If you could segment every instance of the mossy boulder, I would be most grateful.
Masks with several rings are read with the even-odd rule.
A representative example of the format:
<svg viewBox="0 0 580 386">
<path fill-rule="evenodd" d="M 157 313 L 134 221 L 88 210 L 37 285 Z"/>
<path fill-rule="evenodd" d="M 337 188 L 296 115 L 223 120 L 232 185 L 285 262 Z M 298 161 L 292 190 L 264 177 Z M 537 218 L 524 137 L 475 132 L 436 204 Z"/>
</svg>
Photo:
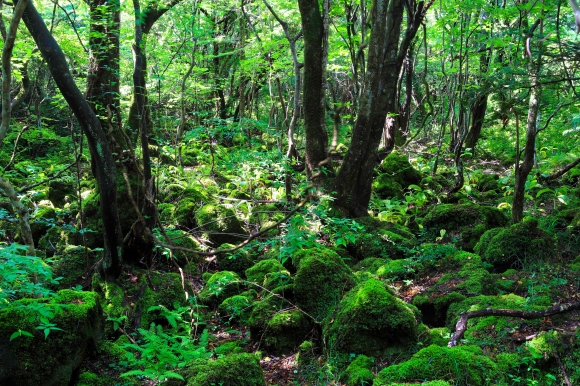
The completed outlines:
<svg viewBox="0 0 580 386">
<path fill-rule="evenodd" d="M 62 277 L 58 286 L 60 288 L 71 288 L 76 283 L 82 281 L 83 275 L 87 273 L 87 268 L 93 265 L 100 255 L 92 251 L 81 246 L 73 246 L 71 245 L 64 248 L 61 254 L 52 258 L 52 268 L 54 277 Z"/>
<path fill-rule="evenodd" d="M 265 385 L 263 372 L 260 366 L 258 357 L 252 354 L 245 353 L 239 354 L 232 354 L 220 359 L 206 361 L 204 360 L 197 360 L 188 365 L 186 369 L 181 372 L 184 377 L 188 380 L 187 385 L 192 386 L 213 386 L 217 385 L 226 386 L 256 386 Z"/>
<path fill-rule="evenodd" d="M 505 214 L 495 207 L 481 206 L 470 204 L 441 204 L 432 209 L 423 220 L 423 225 L 426 231 L 426 237 L 432 241 L 441 236 L 444 229 L 444 239 L 452 239 L 456 240 L 459 246 L 469 251 L 473 251 L 475 245 L 483 233 L 489 229 L 504 226 L 508 224 L 508 219 Z"/>
<path fill-rule="evenodd" d="M 499 185 L 498 181 L 500 176 L 493 174 L 477 174 L 473 179 L 477 189 L 481 192 L 495 191 L 499 190 Z"/>
<path fill-rule="evenodd" d="M 200 190 L 193 187 L 189 187 L 180 192 L 174 192 L 170 195 L 169 200 L 175 201 L 179 202 L 173 213 L 175 222 L 179 227 L 187 229 L 192 229 L 202 224 L 197 223 L 196 214 L 204 204 L 210 202 L 206 194 Z"/>
<path fill-rule="evenodd" d="M 267 274 L 271 273 L 282 272 L 287 272 L 283 265 L 276 259 L 267 259 L 265 260 L 261 260 L 245 271 L 245 274 L 248 281 L 263 285 L 265 279 Z"/>
<path fill-rule="evenodd" d="M 226 244 L 224 243 L 235 244 L 246 238 L 246 233 L 235 213 L 232 209 L 221 205 L 206 204 L 201 209 L 197 211 L 195 217 L 198 225 L 210 241 L 216 245 Z"/>
<path fill-rule="evenodd" d="M 458 346 L 451 348 L 432 345 L 421 350 L 405 362 L 387 367 L 379 372 L 373 386 L 385 386 L 400 382 L 431 381 L 446 381 L 456 385 L 466 385 L 464 386 L 495 384 L 501 377 L 494 362 L 484 355 L 480 348 L 473 346 Z"/>
<path fill-rule="evenodd" d="M 401 259 L 397 260 L 391 260 L 377 269 L 375 274 L 378 278 L 392 280 L 401 280 L 414 278 L 417 275 L 418 271 L 422 269 L 422 264 L 416 260 L 412 259 Z"/>
<path fill-rule="evenodd" d="M 318 321 L 322 320 L 328 315 L 329 311 L 337 305 L 341 299 L 343 294 L 355 285 L 355 277 L 350 269 L 339 256 L 336 252 L 322 247 L 299 251 L 295 254 L 294 258 L 298 263 L 298 269 L 294 281 L 294 295 L 297 306 Z"/>
<path fill-rule="evenodd" d="M 412 184 L 418 185 L 421 181 L 422 177 L 421 173 L 414 168 L 410 163 L 407 155 L 394 151 L 389 154 L 383 161 L 379 167 L 379 173 L 387 175 L 397 183 L 404 189 L 408 188 Z"/>
<path fill-rule="evenodd" d="M 526 304 L 526 299 L 513 294 L 493 296 L 482 295 L 468 298 L 462 301 L 454 303 L 450 305 L 447 313 L 446 326 L 451 330 L 455 330 L 455 326 L 460 316 L 461 312 L 473 311 L 491 308 L 522 310 Z M 469 319 L 468 323 L 468 327 L 465 333 L 465 339 L 473 343 L 485 344 L 498 345 L 497 335 L 505 336 L 505 331 L 521 327 L 521 319 L 489 316 Z M 543 307 L 529 307 L 535 310 Z"/>
<path fill-rule="evenodd" d="M 217 254 L 216 259 L 217 264 L 220 270 L 227 271 L 232 271 L 240 275 L 244 275 L 245 271 L 253 265 L 253 260 L 251 256 L 246 249 L 239 249 L 235 251 L 230 253 L 223 253 Z M 232 244 L 223 244 L 218 247 L 218 249 L 229 249 L 236 247 Z"/>
<path fill-rule="evenodd" d="M 160 310 L 149 311 L 150 307 L 161 306 L 171 310 L 186 303 L 184 291 L 182 287 L 180 274 L 166 273 L 151 271 L 146 274 L 135 272 L 136 276 L 129 277 L 129 281 L 122 286 L 117 283 L 104 281 L 98 274 L 94 274 L 92 282 L 93 289 L 102 295 L 102 307 L 111 318 L 118 318 L 124 315 L 128 317 L 128 321 L 132 323 L 132 327 L 141 327 L 148 328 L 151 323 L 165 323 L 166 319 L 160 315 Z M 115 336 L 116 332 L 111 329 L 112 324 L 107 324 L 106 335 Z M 191 293 L 191 288 L 185 288 Z"/>
<path fill-rule="evenodd" d="M 249 290 L 237 295 L 225 299 L 220 305 L 218 309 L 221 317 L 230 320 L 238 321 L 246 325 L 251 312 L 252 304 L 256 299 L 258 295 L 255 290 Z"/>
<path fill-rule="evenodd" d="M 417 320 L 414 310 L 394 295 L 392 291 L 381 282 L 375 279 L 370 279 L 351 289 L 340 303 L 331 318 L 327 319 L 324 329 L 324 334 L 329 345 L 335 350 L 342 352 L 362 354 L 372 356 L 380 356 L 388 349 L 393 348 L 404 349 L 409 345 L 417 342 Z"/>
<path fill-rule="evenodd" d="M 514 266 L 520 266 L 525 262 L 542 261 L 554 256 L 556 253 L 557 244 L 555 235 L 538 227 L 538 220 L 528 219 L 527 220 L 500 230 L 492 229 L 482 236 L 480 241 L 475 248 L 476 252 L 480 254 L 483 260 L 501 271 Z"/>
<path fill-rule="evenodd" d="M 266 329 L 262 337 L 262 341 L 266 347 L 275 354 L 281 354 L 290 352 L 300 345 L 311 331 L 313 324 L 309 317 L 297 309 L 287 311 L 277 312 L 269 319 Z"/>
<path fill-rule="evenodd" d="M 74 374 L 80 367 L 86 355 L 94 351 L 103 331 L 104 319 L 99 300 L 99 295 L 93 292 L 80 292 L 69 290 L 61 290 L 51 299 L 25 299 L 19 300 L 0 310 L 0 384 L 7 385 L 38 386 L 36 385 L 69 385 Z M 53 330 L 46 339 L 42 330 L 35 329 L 40 323 L 31 310 L 36 304 L 43 304 L 53 309 L 58 304 L 65 305 L 50 321 L 63 331 Z M 32 338 L 23 336 L 10 340 L 11 335 L 19 330 L 26 331 L 33 334 Z"/>
<path fill-rule="evenodd" d="M 480 256 L 476 254 L 463 251 L 460 251 L 453 254 L 452 258 L 448 260 L 444 264 L 448 270 L 452 269 L 454 270 L 445 274 L 437 281 L 437 286 L 444 287 L 448 292 L 451 286 L 456 291 L 469 295 L 474 295 L 483 294 L 488 295 L 496 293 L 496 281 L 493 277 L 483 266 L 482 260 Z"/>
<path fill-rule="evenodd" d="M 404 195 L 404 191 L 402 186 L 397 182 L 388 174 L 381 174 L 374 179 L 372 184 L 372 188 L 375 193 L 382 199 L 395 198 L 402 198 Z"/>
<path fill-rule="evenodd" d="M 68 183 L 63 181 L 53 180 L 49 184 L 47 195 L 48 198 L 56 208 L 64 208 L 67 198 L 67 196 L 71 196 L 75 194 L 75 188 L 72 183 Z"/>
<path fill-rule="evenodd" d="M 376 274 L 377 270 L 385 265 L 390 259 L 378 258 L 373 257 L 369 257 L 364 259 L 360 261 L 351 268 L 355 272 L 367 272 L 371 274 Z"/>
<path fill-rule="evenodd" d="M 56 225 L 56 213 L 55 209 L 49 206 L 43 206 L 36 209 L 32 216 L 35 220 L 30 222 L 30 226 L 32 234 L 33 239 L 36 246 L 39 246 L 39 241 L 46 233 L 50 228 Z"/>
<path fill-rule="evenodd" d="M 204 288 L 199 295 L 199 300 L 204 304 L 212 306 L 215 306 L 223 302 L 225 299 L 240 293 L 241 278 L 235 272 L 227 271 L 220 271 L 213 274 L 208 280 Z"/>
<path fill-rule="evenodd" d="M 374 359 L 370 357 L 363 355 L 359 355 L 352 361 L 346 369 L 341 375 L 341 379 L 345 382 L 347 386 L 371 386 L 375 375 L 371 372 L 374 365 Z"/>
<path fill-rule="evenodd" d="M 403 258 L 409 255 L 411 250 L 417 245 L 416 237 L 406 227 L 396 224 L 388 222 L 384 222 L 371 217 L 357 219 L 357 222 L 364 227 L 364 231 L 357 234 L 355 240 L 347 245 L 347 249 L 350 255 L 357 260 L 362 260 L 369 257 L 398 259 Z"/>
</svg>

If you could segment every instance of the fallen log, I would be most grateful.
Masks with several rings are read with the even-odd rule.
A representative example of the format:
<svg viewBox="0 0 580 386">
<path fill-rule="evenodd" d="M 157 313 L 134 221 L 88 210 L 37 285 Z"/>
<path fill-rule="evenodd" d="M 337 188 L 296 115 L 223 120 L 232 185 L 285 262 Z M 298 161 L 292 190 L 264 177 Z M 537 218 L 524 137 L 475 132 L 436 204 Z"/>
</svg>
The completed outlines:
<svg viewBox="0 0 580 386">
<path fill-rule="evenodd" d="M 467 328 L 467 323 L 470 318 L 491 316 L 499 316 L 516 317 L 524 319 L 535 319 L 568 312 L 575 310 L 580 309 L 580 301 L 576 301 L 576 302 L 557 304 L 543 310 L 530 311 L 503 309 L 493 309 L 489 308 L 480 310 L 464 312 L 460 313 L 460 317 L 456 325 L 456 329 L 449 342 L 447 347 L 454 347 L 462 339 Z"/>
</svg>

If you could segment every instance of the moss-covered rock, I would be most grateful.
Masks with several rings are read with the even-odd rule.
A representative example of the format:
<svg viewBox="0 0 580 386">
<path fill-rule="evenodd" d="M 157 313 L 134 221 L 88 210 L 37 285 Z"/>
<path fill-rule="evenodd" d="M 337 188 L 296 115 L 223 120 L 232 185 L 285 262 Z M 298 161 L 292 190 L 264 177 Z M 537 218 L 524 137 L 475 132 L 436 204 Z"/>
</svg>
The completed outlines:
<svg viewBox="0 0 580 386">
<path fill-rule="evenodd" d="M 182 373 L 187 380 L 189 386 L 213 386 L 217 385 L 226 386 L 255 386 L 266 385 L 263 376 L 263 372 L 260 366 L 258 357 L 252 354 L 244 353 L 239 354 L 232 354 L 220 359 L 206 361 L 204 360 L 198 360 L 191 363 Z"/>
<path fill-rule="evenodd" d="M 390 348 L 405 348 L 410 344 L 417 343 L 417 322 L 414 311 L 404 302 L 396 297 L 383 283 L 375 279 L 370 279 L 350 290 L 338 306 L 336 312 L 325 322 L 324 333 L 329 346 L 338 351 L 373 356 L 379 356 Z"/>
<path fill-rule="evenodd" d="M 269 350 L 276 354 L 288 353 L 294 350 L 307 336 L 311 331 L 313 324 L 309 317 L 299 310 L 295 309 L 290 311 L 276 312 L 269 320 L 266 329 L 262 337 L 262 341 Z"/>
<path fill-rule="evenodd" d="M 422 269 L 422 264 L 416 260 L 412 259 L 402 259 L 398 260 L 393 260 L 389 261 L 385 264 L 378 268 L 375 274 L 378 278 L 392 280 L 401 280 L 413 278 L 415 277 L 418 271 Z"/>
<path fill-rule="evenodd" d="M 207 204 L 197 211 L 195 217 L 198 225 L 213 244 L 218 245 L 227 243 L 234 244 L 245 238 L 246 233 L 242 227 L 240 222 L 235 213 L 232 209 L 221 205 L 215 205 Z"/>
<path fill-rule="evenodd" d="M 48 198 L 56 208 L 63 208 L 66 202 L 66 197 L 74 195 L 76 193 L 73 183 L 67 183 L 63 181 L 54 180 L 49 183 L 49 188 L 47 194 Z"/>
<path fill-rule="evenodd" d="M 347 251 L 357 260 L 362 260 L 369 257 L 398 259 L 408 256 L 417 243 L 416 237 L 406 227 L 396 224 L 388 222 L 384 222 L 372 217 L 357 219 L 357 222 L 364 226 L 365 230 L 357 235 L 354 242 L 347 244 Z"/>
<path fill-rule="evenodd" d="M 243 324 L 247 324 L 250 313 L 251 315 L 252 304 L 256 299 L 258 295 L 255 290 L 250 290 L 225 299 L 220 305 L 218 309 L 221 317 L 230 320 L 238 321 Z"/>
<path fill-rule="evenodd" d="M 297 306 L 318 321 L 322 321 L 341 299 L 343 294 L 355 285 L 355 277 L 350 269 L 335 252 L 323 247 L 300 251 L 295 254 L 294 258 L 298 263 L 298 268 L 294 282 L 294 294 Z"/>
<path fill-rule="evenodd" d="M 382 258 L 369 257 L 362 260 L 353 266 L 352 269 L 355 272 L 359 272 L 363 271 L 372 274 L 376 274 L 377 270 L 385 265 L 389 260 Z"/>
<path fill-rule="evenodd" d="M 180 192 L 174 192 L 170 195 L 169 200 L 175 201 L 179 202 L 174 211 L 174 221 L 181 227 L 187 229 L 194 228 L 203 224 L 199 224 L 196 219 L 196 214 L 204 204 L 209 202 L 207 195 L 202 191 L 193 187 L 189 187 Z"/>
<path fill-rule="evenodd" d="M 225 300 L 225 299 L 240 293 L 241 278 L 234 272 L 228 271 L 221 271 L 213 274 L 208 280 L 204 288 L 199 295 L 199 300 L 204 304 L 212 306 L 216 306 Z"/>
<path fill-rule="evenodd" d="M 432 209 L 423 220 L 423 225 L 426 231 L 427 238 L 434 240 L 441 236 L 441 231 L 445 229 L 445 238 L 451 238 L 456 240 L 460 246 L 467 250 L 472 251 L 475 245 L 481 236 L 486 230 L 507 225 L 508 219 L 500 210 L 494 207 L 481 206 L 470 204 L 441 204 Z"/>
<path fill-rule="evenodd" d="M 380 172 L 387 175 L 405 189 L 409 187 L 412 184 L 418 185 L 421 181 L 422 177 L 421 173 L 414 168 L 410 163 L 407 155 L 394 151 L 389 154 L 383 161 L 379 167 Z"/>
<path fill-rule="evenodd" d="M 483 266 L 482 260 L 479 255 L 463 251 L 455 253 L 452 258 L 445 262 L 446 268 L 454 270 L 445 274 L 437 281 L 437 286 L 444 286 L 448 292 L 451 286 L 456 291 L 469 295 L 483 294 L 488 295 L 496 293 L 496 282 L 494 278 Z"/>
<path fill-rule="evenodd" d="M 262 285 L 266 276 L 268 273 L 281 272 L 286 271 L 282 264 L 276 259 L 266 259 L 258 262 L 251 267 L 246 270 L 245 274 L 248 281 L 256 283 Z"/>
<path fill-rule="evenodd" d="M 477 189 L 481 192 L 495 191 L 499 190 L 499 183 L 498 185 L 499 176 L 494 174 L 485 174 L 481 173 L 473 176 L 473 181 L 475 184 Z"/>
<path fill-rule="evenodd" d="M 521 266 L 523 262 L 541 261 L 554 256 L 556 252 L 556 238 L 553 234 L 538 227 L 538 221 L 531 219 L 527 220 L 504 229 L 498 230 L 491 230 L 484 234 L 475 249 L 482 256 L 483 260 L 491 264 L 496 268 L 503 271 L 507 268 L 515 266 Z"/>
<path fill-rule="evenodd" d="M 243 249 L 239 249 L 231 253 L 225 253 L 217 254 L 216 261 L 220 270 L 236 272 L 239 275 L 244 275 L 245 271 L 253 265 L 253 259 L 247 251 Z M 218 247 L 218 249 L 229 249 L 235 247 L 233 244 L 223 244 Z"/>
<path fill-rule="evenodd" d="M 359 355 L 352 361 L 346 369 L 341 375 L 341 379 L 345 382 L 347 386 L 371 386 L 375 375 L 371 372 L 374 365 L 374 359 L 363 355 Z"/>
<path fill-rule="evenodd" d="M 81 246 L 73 246 L 71 245 L 64 248 L 61 255 L 52 257 L 52 268 L 54 277 L 62 277 L 58 286 L 60 288 L 71 288 L 73 284 L 77 283 L 83 279 L 83 275 L 87 272 L 87 268 L 92 266 L 99 255 Z"/>
<path fill-rule="evenodd" d="M 30 222 L 31 233 L 36 246 L 39 246 L 39 241 L 45 234 L 50 228 L 56 225 L 56 213 L 55 209 L 49 206 L 44 206 L 37 208 L 33 214 L 34 221 Z"/>
<path fill-rule="evenodd" d="M 472 343 L 483 344 L 494 346 L 498 344 L 498 339 L 506 338 L 506 332 L 521 327 L 521 319 L 489 316 L 469 319 L 467 329 L 465 333 L 465 339 Z M 508 295 L 494 296 L 487 296 L 483 295 L 467 298 L 460 302 L 454 303 L 450 305 L 447 313 L 446 326 L 453 331 L 461 312 L 480 310 L 490 308 L 522 310 L 526 304 L 526 299 L 513 294 Z M 545 308 L 545 306 L 536 306 L 532 307 L 528 306 L 528 308 L 535 309 Z"/>
<path fill-rule="evenodd" d="M 447 381 L 455 385 L 479 385 L 494 384 L 501 377 L 498 373 L 496 364 L 484 355 L 480 348 L 473 346 L 459 346 L 451 348 L 432 345 L 414 354 L 408 361 L 388 367 L 380 371 L 375 379 L 374 386 L 384 386 L 391 385 L 397 382 L 432 381 Z"/>
<path fill-rule="evenodd" d="M 402 198 L 404 194 L 403 188 L 393 177 L 388 174 L 381 174 L 373 180 L 372 187 L 373 191 L 382 199 L 395 198 Z"/>
<path fill-rule="evenodd" d="M 97 341 L 101 338 L 104 320 L 98 294 L 91 292 L 80 292 L 69 290 L 61 290 L 51 299 L 24 299 L 16 301 L 9 306 L 0 310 L 0 384 L 29 386 L 44 385 L 68 385 L 74 373 L 79 368 L 86 355 L 95 350 Z M 35 304 L 44 304 L 53 309 L 58 303 L 66 306 L 49 321 L 62 330 L 52 330 L 46 340 L 42 330 L 35 329 L 40 323 L 37 318 L 38 314 L 31 311 Z M 32 338 L 23 336 L 10 340 L 11 335 L 19 330 L 26 331 L 33 334 Z"/>
<path fill-rule="evenodd" d="M 460 302 L 466 299 L 464 295 L 457 292 L 452 292 L 447 294 L 431 293 L 418 295 L 413 298 L 413 304 L 421 311 L 423 318 L 423 322 L 434 327 L 440 327 L 444 326 L 448 309 L 451 304 Z"/>
</svg>

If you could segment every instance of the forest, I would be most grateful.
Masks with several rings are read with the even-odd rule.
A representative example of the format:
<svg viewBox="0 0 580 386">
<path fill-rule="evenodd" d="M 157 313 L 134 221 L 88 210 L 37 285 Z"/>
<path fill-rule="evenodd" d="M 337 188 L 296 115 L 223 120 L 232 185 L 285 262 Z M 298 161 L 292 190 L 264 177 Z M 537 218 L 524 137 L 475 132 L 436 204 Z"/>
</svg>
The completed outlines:
<svg viewBox="0 0 580 386">
<path fill-rule="evenodd" d="M 30 386 L 187 385 L 191 386 L 322 385 L 367 386 L 430 385 L 580 385 L 580 8 L 575 0 L 297 0 L 5 0 L 0 2 L 1 63 L 0 188 L 0 385 Z"/>
</svg>

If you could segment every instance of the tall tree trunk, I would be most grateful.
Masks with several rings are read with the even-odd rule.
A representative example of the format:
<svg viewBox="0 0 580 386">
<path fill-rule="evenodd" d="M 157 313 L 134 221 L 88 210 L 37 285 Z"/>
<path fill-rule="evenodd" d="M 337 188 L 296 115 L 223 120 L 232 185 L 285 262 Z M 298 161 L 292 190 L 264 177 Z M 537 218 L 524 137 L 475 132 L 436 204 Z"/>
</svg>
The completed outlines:
<svg viewBox="0 0 580 386">
<path fill-rule="evenodd" d="M 121 272 L 121 258 L 120 243 L 121 237 L 118 218 L 116 199 L 116 170 L 112 154 L 105 134 L 99 120 L 74 82 L 65 57 L 61 49 L 48 30 L 42 18 L 30 0 L 23 14 L 23 20 L 48 65 L 55 82 L 77 119 L 86 136 L 92 158 L 95 164 L 95 172 L 100 194 L 100 205 L 105 241 L 105 273 L 110 280 L 119 276 Z"/>
<path fill-rule="evenodd" d="M 314 175 L 319 163 L 325 159 L 328 142 L 328 135 L 324 124 L 325 116 L 324 96 L 325 82 L 325 71 L 324 45 L 325 27 L 318 0 L 298 0 L 301 17 L 304 40 L 304 68 L 303 91 L 303 105 L 306 145 L 306 165 L 309 175 Z M 324 173 L 319 173 L 319 181 L 324 178 Z"/>
<path fill-rule="evenodd" d="M 367 216 L 374 168 L 377 163 L 377 152 L 387 114 L 398 114 L 397 88 L 400 71 L 408 48 L 418 29 L 426 11 L 422 2 L 406 9 L 413 14 L 408 18 L 406 30 L 401 40 L 401 27 L 404 8 L 402 0 L 374 0 L 371 17 L 373 26 L 369 43 L 369 53 L 364 90 L 361 98 L 359 110 L 350 145 L 334 183 L 335 199 L 334 206 L 346 215 L 353 217 Z M 389 135 L 394 139 L 396 125 L 394 125 Z"/>
</svg>

